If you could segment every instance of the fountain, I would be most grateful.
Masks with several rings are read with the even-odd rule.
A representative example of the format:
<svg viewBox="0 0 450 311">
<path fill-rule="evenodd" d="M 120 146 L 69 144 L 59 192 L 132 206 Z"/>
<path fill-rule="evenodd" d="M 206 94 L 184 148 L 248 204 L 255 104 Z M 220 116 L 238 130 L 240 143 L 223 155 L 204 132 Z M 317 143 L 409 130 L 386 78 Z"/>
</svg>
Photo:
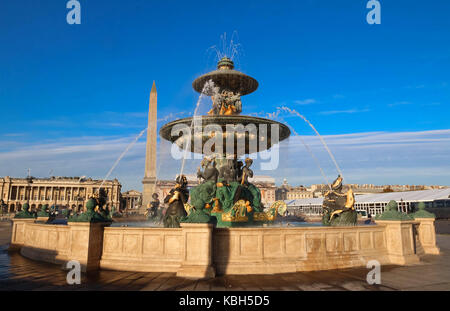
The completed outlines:
<svg viewBox="0 0 450 311">
<path fill-rule="evenodd" d="M 252 166 L 259 152 L 278 150 L 273 147 L 289 137 L 291 132 L 286 125 L 269 119 L 240 115 L 242 108 L 241 96 L 254 92 L 259 85 L 256 80 L 234 69 L 234 63 L 224 56 L 218 63 L 218 69 L 196 79 L 193 84 L 195 90 L 213 99 L 213 106 L 207 115 L 181 119 L 165 124 L 160 131 L 160 136 L 180 148 L 204 156 L 196 175 L 203 181 L 196 187 L 188 190 L 186 177 L 181 173 L 176 179 L 177 184 L 163 201 L 170 205 L 163 219 L 154 213 L 159 203 L 158 196 L 153 196 L 151 216 L 163 222 L 165 228 L 151 227 L 111 227 L 111 216 L 105 207 L 105 193 L 102 189 L 88 201 L 84 214 L 70 217 L 65 225 L 37 222 L 24 203 L 24 211 L 13 222 L 10 250 L 19 250 L 23 256 L 39 261 L 61 264 L 74 260 L 80 263 L 82 271 L 95 271 L 100 269 L 142 272 L 175 272 L 178 277 L 207 278 L 225 274 L 268 274 L 335 269 L 366 266 L 369 260 L 376 260 L 382 265 L 402 265 L 417 264 L 424 255 L 440 253 L 435 236 L 434 215 L 426 212 L 423 205 L 417 213 L 405 216 L 397 211 L 394 201 L 386 212 L 376 220 L 376 224 L 356 226 L 355 197 L 351 190 L 344 192 L 342 186 L 343 177 L 339 176 L 331 185 L 324 197 L 324 209 L 323 226 L 288 227 L 262 226 L 262 224 L 271 224 L 287 206 L 280 201 L 267 208 L 262 205 L 260 191 L 250 180 L 253 175 Z M 113 165 L 112 171 L 123 156 Z M 331 153 L 322 140 L 331 157 Z"/>
<path fill-rule="evenodd" d="M 212 108 L 206 116 L 197 116 L 176 120 L 163 126 L 160 131 L 160 135 L 165 139 L 175 144 L 182 149 L 205 155 L 201 167 L 197 170 L 197 175 L 203 182 L 198 186 L 193 188 L 190 194 L 191 204 L 184 203 L 189 214 L 184 217 L 181 213 L 178 222 L 193 223 L 213 223 L 220 227 L 232 227 L 273 222 L 276 218 L 277 213 L 282 213 L 286 207 L 284 201 L 275 202 L 269 209 L 262 206 L 260 190 L 248 180 L 254 175 L 250 167 L 254 161 L 248 156 L 243 163 L 239 158 L 269 149 L 290 136 L 290 131 L 287 126 L 276 121 L 257 117 L 240 115 L 242 108 L 241 96 L 254 92 L 258 86 L 258 82 L 253 78 L 234 69 L 234 62 L 225 56 L 218 63 L 216 70 L 203 75 L 193 82 L 193 88 L 203 96 L 211 96 L 213 103 Z M 173 189 L 171 198 L 166 199 L 174 202 L 180 191 Z"/>
</svg>

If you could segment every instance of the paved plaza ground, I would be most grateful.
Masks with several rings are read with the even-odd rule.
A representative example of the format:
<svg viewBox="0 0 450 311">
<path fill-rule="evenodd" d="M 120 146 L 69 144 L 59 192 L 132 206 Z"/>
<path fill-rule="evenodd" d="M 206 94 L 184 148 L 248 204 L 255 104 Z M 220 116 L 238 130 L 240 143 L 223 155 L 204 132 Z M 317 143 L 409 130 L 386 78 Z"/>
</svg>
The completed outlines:
<svg viewBox="0 0 450 311">
<path fill-rule="evenodd" d="M 133 272 L 101 271 L 93 275 L 82 275 L 81 285 L 66 285 L 66 273 L 61 266 L 37 262 L 24 258 L 18 253 L 9 253 L 8 248 L 11 232 L 11 222 L 0 222 L 0 290 L 135 290 L 154 291 L 169 290 L 192 291 L 215 290 L 219 291 L 230 290 L 236 291 L 249 290 L 277 290 L 300 291 L 319 290 L 342 291 L 364 290 L 379 291 L 404 290 L 450 290 L 450 221 L 436 221 L 437 242 L 442 254 L 438 256 L 427 255 L 420 265 L 410 266 L 383 266 L 381 270 L 381 285 L 369 285 L 366 281 L 366 276 L 369 270 L 365 268 L 356 268 L 327 271 L 305 272 L 271 275 L 245 275 L 221 276 L 214 279 L 197 281 L 176 277 L 175 273 L 141 273 Z"/>
</svg>

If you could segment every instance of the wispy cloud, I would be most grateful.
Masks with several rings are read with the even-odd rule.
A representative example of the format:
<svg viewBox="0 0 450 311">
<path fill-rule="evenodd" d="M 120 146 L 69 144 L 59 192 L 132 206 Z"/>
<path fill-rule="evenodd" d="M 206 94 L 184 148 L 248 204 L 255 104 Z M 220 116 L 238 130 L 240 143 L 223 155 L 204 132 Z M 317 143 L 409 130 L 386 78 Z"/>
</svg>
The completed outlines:
<svg viewBox="0 0 450 311">
<path fill-rule="evenodd" d="M 357 109 L 339 110 L 335 110 L 323 111 L 319 112 L 319 114 L 326 115 L 343 114 L 350 114 L 361 113 L 370 111 L 371 110 L 367 108 L 365 109 Z"/>
<path fill-rule="evenodd" d="M 389 104 L 388 103 L 388 107 L 404 106 L 405 105 L 412 105 L 412 103 L 408 101 L 400 101 L 398 102 L 393 103 Z"/>
<path fill-rule="evenodd" d="M 19 137 L 24 136 L 27 134 L 25 133 L 6 133 L 2 135 L 5 137 Z"/>
<path fill-rule="evenodd" d="M 410 89 L 420 89 L 425 88 L 425 85 L 423 84 L 419 84 L 417 85 L 410 85 L 405 87 L 405 88 Z"/>
<path fill-rule="evenodd" d="M 348 183 L 363 183 L 450 184 L 450 179 L 450 129 L 446 130 L 411 132 L 373 132 L 323 136 L 334 155 Z M 90 176 L 94 178 L 102 179 L 122 152 L 134 138 L 134 136 L 118 137 L 109 137 L 89 137 L 67 138 L 44 143 L 28 144 L 22 143 L 10 144 L 7 150 L 0 153 L 0 176 L 24 176 L 27 168 L 31 168 L 34 176 L 47 177 L 51 169 L 56 176 Z M 330 180 L 338 173 L 317 136 L 303 136 L 301 138 L 292 135 L 289 139 L 280 143 L 280 166 L 274 171 L 260 171 L 258 163 L 262 159 L 257 159 L 254 165 L 256 174 L 273 176 L 279 183 L 286 177 L 290 183 L 299 184 L 322 183 L 323 179 L 318 168 L 303 145 L 303 140 L 314 154 Z M 145 135 L 124 157 L 110 177 L 120 179 L 124 189 L 141 189 L 145 160 Z M 170 151 L 172 147 L 169 142 L 162 139 L 158 145 L 157 164 L 158 178 L 171 179 L 180 171 L 181 161 L 172 159 Z M 199 160 L 187 160 L 185 169 L 185 173 L 195 173 Z M 5 142 L 0 141 L 0 146 Z"/>
<path fill-rule="evenodd" d="M 294 104 L 299 105 L 308 105 L 313 104 L 318 102 L 314 99 L 305 99 L 303 100 L 296 100 L 295 99 Z"/>
</svg>

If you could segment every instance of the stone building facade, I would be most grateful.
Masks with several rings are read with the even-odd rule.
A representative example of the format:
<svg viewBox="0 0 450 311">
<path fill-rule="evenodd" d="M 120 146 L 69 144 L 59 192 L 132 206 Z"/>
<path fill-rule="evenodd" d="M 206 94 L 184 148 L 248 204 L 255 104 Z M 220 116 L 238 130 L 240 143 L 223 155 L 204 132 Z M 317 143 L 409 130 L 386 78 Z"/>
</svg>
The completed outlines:
<svg viewBox="0 0 450 311">
<path fill-rule="evenodd" d="M 283 184 L 275 190 L 276 194 L 276 200 L 292 200 L 309 198 L 313 198 L 314 196 L 314 191 L 309 190 L 303 186 L 299 186 L 295 187 L 288 184 L 286 179 L 284 179 Z"/>
<path fill-rule="evenodd" d="M 7 207 L 8 212 L 13 212 L 20 211 L 24 203 L 29 203 L 32 209 L 37 209 L 46 203 L 50 206 L 69 207 L 73 209 L 79 210 L 83 209 L 86 201 L 95 193 L 99 190 L 102 180 L 94 180 L 90 178 L 68 177 L 34 178 L 35 177 L 21 178 L 14 178 L 7 176 L 0 179 L 0 198 Z M 117 179 L 105 181 L 102 187 L 107 192 L 107 208 L 116 210 L 120 207 L 121 185 Z"/>
<path fill-rule="evenodd" d="M 121 211 L 127 213 L 132 213 L 136 212 L 136 213 L 140 212 L 140 211 L 142 204 L 142 193 L 138 191 L 134 190 L 129 190 L 129 191 L 122 193 L 121 201 L 122 201 L 121 207 Z"/>
</svg>

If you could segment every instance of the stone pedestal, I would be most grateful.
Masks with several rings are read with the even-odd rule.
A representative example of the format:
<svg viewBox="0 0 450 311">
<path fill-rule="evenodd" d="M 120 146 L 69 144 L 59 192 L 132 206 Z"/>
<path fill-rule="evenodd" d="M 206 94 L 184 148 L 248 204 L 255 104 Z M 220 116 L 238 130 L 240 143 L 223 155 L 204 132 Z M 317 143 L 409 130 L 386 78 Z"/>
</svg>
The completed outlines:
<svg viewBox="0 0 450 311">
<path fill-rule="evenodd" d="M 180 277 L 199 279 L 210 278 L 215 278 L 215 270 L 212 264 L 212 242 L 213 224 L 182 223 L 181 225 L 183 234 L 182 245 L 182 254 L 183 256 L 181 265 L 176 275 Z"/>
<path fill-rule="evenodd" d="M 413 226 L 416 221 L 388 220 L 376 220 L 376 223 L 386 227 L 386 245 L 390 262 L 393 264 L 403 265 L 416 264 L 420 262 L 420 260 L 416 253 L 415 246 L 415 239 L 413 231 Z"/>
<path fill-rule="evenodd" d="M 28 223 L 35 223 L 36 219 L 32 218 L 13 218 L 12 221 L 13 222 L 12 231 L 11 241 L 10 245 L 9 250 L 14 251 L 20 250 L 20 248 L 24 245 L 25 239 L 25 225 Z"/>
<path fill-rule="evenodd" d="M 70 222 L 67 224 L 71 227 L 70 234 L 70 238 L 71 242 L 68 259 L 71 260 L 77 260 L 81 265 L 82 272 L 88 272 L 98 270 L 101 258 L 103 245 L 103 237 L 104 227 L 109 225 L 109 223 L 99 223 L 77 222 Z"/>
<path fill-rule="evenodd" d="M 46 223 L 48 221 L 49 217 L 47 216 L 45 217 L 38 217 L 36 218 L 36 222 L 41 223 Z"/>
<path fill-rule="evenodd" d="M 435 218 L 415 218 L 415 220 L 419 222 L 418 230 L 419 240 L 424 250 L 425 254 L 433 254 L 437 255 L 440 254 L 440 250 L 436 245 L 435 224 L 434 226 Z"/>
</svg>

